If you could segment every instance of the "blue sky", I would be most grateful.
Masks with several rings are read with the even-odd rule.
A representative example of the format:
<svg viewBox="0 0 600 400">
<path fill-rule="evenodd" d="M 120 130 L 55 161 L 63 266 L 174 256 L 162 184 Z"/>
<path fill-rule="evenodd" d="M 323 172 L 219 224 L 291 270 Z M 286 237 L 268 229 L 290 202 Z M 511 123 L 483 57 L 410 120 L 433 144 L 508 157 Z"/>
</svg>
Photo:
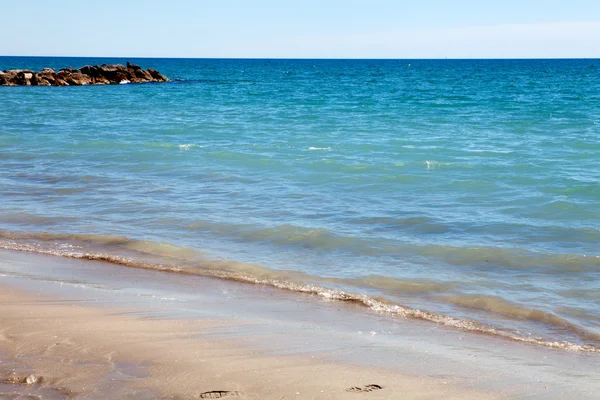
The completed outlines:
<svg viewBox="0 0 600 400">
<path fill-rule="evenodd" d="M 56 55 L 79 56 L 170 57 L 329 58 L 500 58 L 575 57 L 600 58 L 600 0 L 505 0 L 501 1 L 431 0 L 319 0 L 278 1 L 204 0 L 106 0 L 95 2 L 67 0 L 29 0 L 25 3 L 18 1 L 0 0 L 2 13 L 0 28 L 0 55 Z"/>
</svg>

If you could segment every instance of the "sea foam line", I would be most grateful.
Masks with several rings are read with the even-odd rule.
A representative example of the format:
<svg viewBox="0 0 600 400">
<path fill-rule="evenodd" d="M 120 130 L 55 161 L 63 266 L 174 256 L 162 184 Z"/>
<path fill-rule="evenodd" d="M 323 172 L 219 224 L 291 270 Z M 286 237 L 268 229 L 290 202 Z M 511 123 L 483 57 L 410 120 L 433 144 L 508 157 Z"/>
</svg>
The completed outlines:
<svg viewBox="0 0 600 400">
<path fill-rule="evenodd" d="M 537 337 L 522 336 L 515 332 L 502 331 L 493 327 L 473 320 L 457 318 L 396 304 L 391 304 L 375 297 L 316 285 L 277 279 L 269 279 L 218 269 L 227 263 L 215 261 L 204 261 L 204 268 L 200 268 L 183 265 L 168 265 L 160 263 L 152 263 L 117 255 L 60 249 L 45 248 L 36 243 L 20 243 L 10 240 L 0 240 L 0 248 L 10 250 L 50 255 L 83 260 L 102 261 L 121 266 L 189 275 L 204 276 L 245 283 L 265 285 L 288 291 L 319 296 L 323 299 L 355 303 L 366 307 L 378 313 L 410 319 L 416 319 L 434 323 L 465 331 L 489 335 L 526 343 L 557 349 L 582 352 L 600 353 L 600 347 L 592 345 L 583 345 L 565 341 L 555 341 Z"/>
</svg>

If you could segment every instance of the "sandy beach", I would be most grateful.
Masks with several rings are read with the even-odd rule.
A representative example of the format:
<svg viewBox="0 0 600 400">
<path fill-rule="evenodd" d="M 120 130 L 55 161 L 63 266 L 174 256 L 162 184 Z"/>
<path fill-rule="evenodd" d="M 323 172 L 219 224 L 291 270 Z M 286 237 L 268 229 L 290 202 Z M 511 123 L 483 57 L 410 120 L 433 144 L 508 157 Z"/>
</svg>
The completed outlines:
<svg viewBox="0 0 600 400">
<path fill-rule="evenodd" d="M 383 399 L 397 398 L 412 399 L 495 399 L 501 396 L 466 390 L 444 380 L 404 375 L 383 369 L 365 368 L 345 364 L 325 362 L 314 357 L 265 355 L 260 350 L 240 347 L 229 341 L 206 337 L 205 333 L 235 325 L 236 321 L 229 322 L 208 320 L 152 319 L 137 315 L 134 310 L 86 306 L 84 301 L 60 299 L 10 288 L 3 283 L 0 294 L 0 321 L 0 350 L 2 355 L 0 399 L 28 398 L 57 399 L 77 398 L 104 399 L 133 398 L 153 399 L 158 398 L 178 399 L 230 397 L 244 399 L 346 399 L 350 398 Z"/>
<path fill-rule="evenodd" d="M 200 277 L 188 277 L 124 267 L 97 261 L 85 261 L 13 251 L 0 251 L 0 399 L 189 399 L 194 398 L 301 399 L 492 399 L 505 398 L 556 399 L 571 395 L 581 398 L 594 398 L 600 377 L 595 355 L 559 351 L 476 335 L 462 333 L 429 323 L 390 318 L 344 303 L 288 293 L 266 287 Z"/>
</svg>

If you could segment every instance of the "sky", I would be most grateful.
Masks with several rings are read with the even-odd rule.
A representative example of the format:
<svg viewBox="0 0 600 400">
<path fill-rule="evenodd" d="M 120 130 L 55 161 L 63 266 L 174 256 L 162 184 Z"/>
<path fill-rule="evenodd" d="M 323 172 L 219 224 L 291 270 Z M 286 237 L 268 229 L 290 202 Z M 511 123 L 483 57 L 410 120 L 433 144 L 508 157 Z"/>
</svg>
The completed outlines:
<svg viewBox="0 0 600 400">
<path fill-rule="evenodd" d="M 94 2 L 76 0 L 30 0 L 26 1 L 0 0 L 0 55 L 53 56 L 236 58 L 389 58 L 402 59 L 425 58 L 600 58 L 600 0 L 506 0 L 498 1 L 476 0 L 278 0 L 105 0 Z"/>
</svg>

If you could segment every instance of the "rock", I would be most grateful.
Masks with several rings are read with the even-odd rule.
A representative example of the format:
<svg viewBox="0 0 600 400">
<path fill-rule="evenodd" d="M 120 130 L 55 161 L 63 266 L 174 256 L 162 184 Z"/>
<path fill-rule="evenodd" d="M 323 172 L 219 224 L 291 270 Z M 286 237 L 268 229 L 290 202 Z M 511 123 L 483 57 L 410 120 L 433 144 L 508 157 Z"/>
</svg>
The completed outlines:
<svg viewBox="0 0 600 400">
<path fill-rule="evenodd" d="M 101 75 L 105 77 L 111 83 L 119 83 L 123 80 L 128 80 L 129 76 L 128 75 L 128 70 L 123 66 L 119 64 L 113 65 L 107 65 L 105 64 L 100 67 L 101 69 Z"/>
<path fill-rule="evenodd" d="M 93 73 L 93 67 L 91 66 L 86 65 L 86 66 L 80 68 L 78 71 L 83 74 L 88 75 L 92 75 Z"/>
<path fill-rule="evenodd" d="M 52 81 L 52 84 L 49 80 L 42 78 L 40 79 L 38 79 L 37 84 L 39 86 L 52 86 L 54 84 L 55 80 Z"/>
<path fill-rule="evenodd" d="M 141 68 L 136 70 L 135 71 L 135 76 L 143 81 L 147 81 L 148 82 L 152 81 L 153 78 L 149 71 L 142 70 Z"/>
<path fill-rule="evenodd" d="M 112 65 L 102 64 L 99 68 L 103 71 L 107 72 L 110 71 L 116 71 L 116 69 L 115 65 Z"/>
<path fill-rule="evenodd" d="M 36 73 L 32 73 L 31 75 L 30 81 L 31 85 L 35 86 L 39 85 L 38 75 Z"/>
<path fill-rule="evenodd" d="M 101 75 L 97 76 L 93 76 L 92 79 L 92 84 L 99 85 L 103 85 L 110 84 L 111 82 L 103 76 Z"/>
<path fill-rule="evenodd" d="M 57 86 L 69 86 L 69 83 L 63 78 L 65 77 L 60 76 L 56 76 L 54 85 Z"/>
<path fill-rule="evenodd" d="M 10 74 L 4 72 L 0 72 L 0 85 L 5 86 L 15 86 L 14 82 L 12 82 L 12 78 L 11 78 Z"/>
<path fill-rule="evenodd" d="M 25 85 L 29 85 L 31 84 L 30 80 L 32 76 L 28 75 L 33 71 L 17 70 L 11 70 L 5 71 L 2 75 L 2 85 L 10 86 Z M 25 78 L 29 77 L 29 79 Z"/>
<path fill-rule="evenodd" d="M 13 374 L 5 379 L 3 381 L 4 384 L 19 384 L 23 382 L 23 379 Z"/>
<path fill-rule="evenodd" d="M 126 69 L 123 65 L 119 64 L 110 64 L 112 65 L 102 64 L 104 65 L 100 66 L 100 70 L 105 73 L 111 73 L 119 71 L 125 71 Z"/>
<path fill-rule="evenodd" d="M 35 75 L 38 82 L 38 85 L 49 86 L 47 85 L 52 85 L 54 84 L 56 80 L 55 75 L 56 77 L 56 73 L 53 72 L 51 73 L 47 71 L 43 70 L 41 71 Z M 44 84 L 43 82 L 47 82 L 49 84 Z"/>
<path fill-rule="evenodd" d="M 9 86 L 23 85 L 27 86 L 31 85 L 48 86 L 71 86 L 111 84 L 117 84 L 125 82 L 137 83 L 152 82 L 167 82 L 168 78 L 163 75 L 159 72 L 151 68 L 144 70 L 140 67 L 127 61 L 127 67 L 120 64 L 104 64 L 100 66 L 91 66 L 87 65 L 77 69 L 70 67 L 61 69 L 57 72 L 53 69 L 49 68 L 45 68 L 36 73 L 36 72 L 28 70 L 13 70 L 0 72 L 0 85 Z"/>
<path fill-rule="evenodd" d="M 23 70 L 22 70 L 18 72 L 14 78 L 15 83 L 19 85 L 23 85 L 30 86 L 31 84 L 31 79 L 33 76 L 33 71 Z"/>
<path fill-rule="evenodd" d="M 28 376 L 25 378 L 21 378 L 13 372 L 13 374 L 5 379 L 3 381 L 4 384 L 15 384 L 34 385 L 34 384 L 42 381 L 44 377 L 36 377 L 36 376 L 32 374 Z"/>
<path fill-rule="evenodd" d="M 115 72 L 112 79 L 110 79 L 111 81 L 111 83 L 120 83 L 123 81 L 128 81 L 129 76 L 126 72 L 119 70 Z"/>
<path fill-rule="evenodd" d="M 149 69 L 147 70 L 155 81 L 163 82 L 167 82 L 169 80 L 166 77 L 157 71 L 151 68 L 147 68 Z"/>
<path fill-rule="evenodd" d="M 132 64 L 128 61 L 126 65 L 127 69 L 132 69 L 137 71 L 138 70 L 142 70 L 142 68 L 137 65 L 133 64 Z"/>
<path fill-rule="evenodd" d="M 38 82 L 45 80 L 52 83 L 55 81 L 56 72 L 53 69 L 49 68 L 45 68 L 40 71 L 34 75 L 36 78 Z"/>
<path fill-rule="evenodd" d="M 17 79 L 17 75 L 21 73 L 23 71 L 21 70 L 10 70 L 6 71 L 6 69 L 0 76 L 0 82 L 2 82 L 2 85 L 13 86 L 15 86 L 19 84 L 25 84 L 20 82 Z"/>
<path fill-rule="evenodd" d="M 70 74 L 66 77 L 66 81 L 72 86 L 78 86 L 87 85 L 91 84 L 92 81 L 90 76 L 89 75 L 85 75 L 79 72 L 75 72 L 71 74 Z"/>
</svg>

